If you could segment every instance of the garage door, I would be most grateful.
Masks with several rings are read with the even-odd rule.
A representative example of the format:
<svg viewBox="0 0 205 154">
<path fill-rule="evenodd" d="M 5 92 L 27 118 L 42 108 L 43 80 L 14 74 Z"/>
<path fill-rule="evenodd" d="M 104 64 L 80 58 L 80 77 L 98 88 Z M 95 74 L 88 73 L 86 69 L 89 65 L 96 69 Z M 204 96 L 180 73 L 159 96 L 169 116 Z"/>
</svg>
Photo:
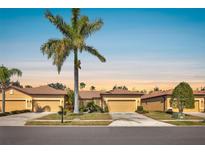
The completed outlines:
<svg viewBox="0 0 205 154">
<path fill-rule="evenodd" d="M 58 100 L 45 101 L 43 100 L 37 100 L 39 101 L 34 101 L 34 111 L 37 112 L 45 112 L 43 111 L 48 112 L 57 112 L 61 109 L 59 107 L 60 105 L 60 101 Z"/>
<path fill-rule="evenodd" d="M 113 101 L 108 101 L 108 106 L 109 112 L 135 112 L 136 108 L 136 102 L 131 100 L 132 101 L 128 100 L 122 100 L 124 101 L 120 100 L 111 100 Z"/>
<path fill-rule="evenodd" d="M 148 111 L 164 111 L 164 103 L 160 102 L 162 101 L 157 101 L 155 102 L 148 102 L 142 103 L 143 108 Z"/>
<path fill-rule="evenodd" d="M 14 111 L 15 110 L 22 110 L 26 109 L 26 102 L 24 101 L 19 101 L 21 100 L 17 101 L 6 101 L 5 108 L 6 112 Z"/>
</svg>

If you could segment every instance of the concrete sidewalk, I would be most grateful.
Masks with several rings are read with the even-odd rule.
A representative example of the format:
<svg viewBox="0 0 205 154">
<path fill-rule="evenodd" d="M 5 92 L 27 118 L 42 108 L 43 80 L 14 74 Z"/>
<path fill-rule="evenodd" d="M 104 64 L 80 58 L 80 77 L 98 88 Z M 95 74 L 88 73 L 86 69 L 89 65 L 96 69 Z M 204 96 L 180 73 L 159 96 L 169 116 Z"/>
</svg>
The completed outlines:
<svg viewBox="0 0 205 154">
<path fill-rule="evenodd" d="M 31 113 L 26 113 L 18 114 L 7 116 L 0 117 L 0 126 L 24 126 L 24 125 L 26 121 L 41 117 L 47 115 L 52 114 L 52 112 L 45 112 L 39 113 L 35 113 L 29 112 Z"/>
<path fill-rule="evenodd" d="M 175 126 L 167 123 L 166 123 L 155 120 L 145 116 L 141 114 L 135 113 L 111 113 L 111 114 L 113 121 L 109 126 L 125 126 L 129 127 L 134 126 Z"/>
<path fill-rule="evenodd" d="M 205 113 L 199 112 L 185 112 L 185 114 L 192 115 L 192 116 L 196 116 L 200 117 L 205 118 Z"/>
</svg>

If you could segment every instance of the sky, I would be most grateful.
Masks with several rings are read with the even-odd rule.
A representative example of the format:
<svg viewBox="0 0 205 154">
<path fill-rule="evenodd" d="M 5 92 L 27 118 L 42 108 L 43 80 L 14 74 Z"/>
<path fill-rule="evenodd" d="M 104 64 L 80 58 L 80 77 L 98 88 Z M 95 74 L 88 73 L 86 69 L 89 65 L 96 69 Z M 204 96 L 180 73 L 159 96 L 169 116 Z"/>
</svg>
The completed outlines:
<svg viewBox="0 0 205 154">
<path fill-rule="evenodd" d="M 189 82 L 193 88 L 199 88 L 205 85 L 205 64 L 204 60 L 205 54 L 205 9 L 81 9 L 81 15 L 87 15 L 92 21 L 100 17 L 104 22 L 102 29 L 94 34 L 85 41 L 90 45 L 98 49 L 100 53 L 106 57 L 107 63 L 102 63 L 95 57 L 87 53 L 83 53 L 79 55 L 81 61 L 80 82 L 85 82 L 87 89 L 93 84 L 97 89 L 110 89 L 115 85 L 125 85 L 130 89 L 140 90 L 145 89 L 150 90 L 157 86 L 161 89 L 170 89 L 175 87 L 179 82 L 184 81 Z M 56 67 L 52 65 L 52 60 L 48 60 L 46 56 L 44 56 L 40 50 L 41 45 L 49 39 L 54 38 L 58 39 L 63 38 L 61 34 L 44 16 L 46 9 L 0 9 L 0 63 L 10 68 L 18 68 L 22 70 L 23 74 L 22 78 L 13 78 L 13 80 L 18 80 L 24 85 L 31 85 L 35 86 L 44 85 L 53 82 L 61 82 L 72 88 L 73 86 L 73 55 L 71 54 L 64 64 L 60 74 L 57 73 Z M 49 9 L 53 14 L 62 16 L 66 22 L 70 23 L 71 9 Z"/>
</svg>

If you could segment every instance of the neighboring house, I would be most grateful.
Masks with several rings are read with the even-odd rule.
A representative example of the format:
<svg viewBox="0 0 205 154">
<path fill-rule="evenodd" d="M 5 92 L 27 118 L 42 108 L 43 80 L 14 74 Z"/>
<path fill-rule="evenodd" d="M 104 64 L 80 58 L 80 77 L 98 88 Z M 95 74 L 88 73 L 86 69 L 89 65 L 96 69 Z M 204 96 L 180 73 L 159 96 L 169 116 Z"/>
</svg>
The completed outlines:
<svg viewBox="0 0 205 154">
<path fill-rule="evenodd" d="M 62 90 L 57 90 L 48 86 L 42 86 L 34 88 L 20 88 L 12 86 L 11 86 L 6 89 L 6 112 L 12 111 L 15 110 L 22 110 L 27 109 L 35 112 L 42 111 L 46 111 L 55 112 L 59 111 L 59 106 L 64 106 L 65 99 L 66 95 L 66 92 Z M 2 99 L 2 95 L 0 91 L 0 110 L 1 112 Z"/>
<path fill-rule="evenodd" d="M 79 100 L 81 105 L 86 106 L 87 104 L 88 103 L 92 101 L 97 105 L 100 106 L 102 106 L 101 100 L 101 96 L 99 95 L 104 91 L 80 91 L 79 94 Z"/>
<path fill-rule="evenodd" d="M 137 108 L 138 105 L 139 107 L 141 103 L 140 98 L 143 94 L 138 92 L 125 90 L 121 89 L 114 89 L 116 90 L 106 91 L 108 92 L 98 91 L 82 91 L 79 93 L 80 97 L 80 102 L 85 105 L 87 102 L 92 101 L 97 102 L 95 103 L 103 108 L 106 106 L 108 107 L 109 112 L 135 112 Z"/>
<path fill-rule="evenodd" d="M 178 111 L 178 109 L 176 108 L 172 108 L 171 98 L 172 92 L 172 90 L 166 90 L 168 91 L 164 91 L 154 92 L 150 94 L 144 95 L 141 98 L 141 104 L 145 110 L 152 111 L 165 111 L 169 109 L 173 109 L 173 111 Z M 205 92 L 203 91 L 194 91 L 195 103 L 195 107 L 192 109 L 184 109 L 184 112 L 204 112 L 205 108 Z"/>
</svg>

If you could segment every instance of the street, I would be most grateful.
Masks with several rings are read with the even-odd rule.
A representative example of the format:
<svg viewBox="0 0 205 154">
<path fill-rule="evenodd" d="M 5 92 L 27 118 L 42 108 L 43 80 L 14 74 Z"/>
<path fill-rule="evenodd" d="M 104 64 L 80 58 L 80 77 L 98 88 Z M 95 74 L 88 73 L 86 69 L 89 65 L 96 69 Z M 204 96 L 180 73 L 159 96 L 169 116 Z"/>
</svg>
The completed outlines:
<svg viewBox="0 0 205 154">
<path fill-rule="evenodd" d="M 39 145 L 54 145 L 58 144 L 63 145 L 74 145 L 72 144 L 82 145 L 130 145 L 128 144 L 135 145 L 139 144 L 141 145 L 152 144 L 156 145 L 161 144 L 183 145 L 184 144 L 198 144 L 205 145 L 205 127 L 32 127 L 28 126 L 22 127 L 13 127 L 5 126 L 0 128 L 0 144 L 3 145 L 11 144 L 12 145 L 32 145 L 30 144 Z"/>
</svg>

